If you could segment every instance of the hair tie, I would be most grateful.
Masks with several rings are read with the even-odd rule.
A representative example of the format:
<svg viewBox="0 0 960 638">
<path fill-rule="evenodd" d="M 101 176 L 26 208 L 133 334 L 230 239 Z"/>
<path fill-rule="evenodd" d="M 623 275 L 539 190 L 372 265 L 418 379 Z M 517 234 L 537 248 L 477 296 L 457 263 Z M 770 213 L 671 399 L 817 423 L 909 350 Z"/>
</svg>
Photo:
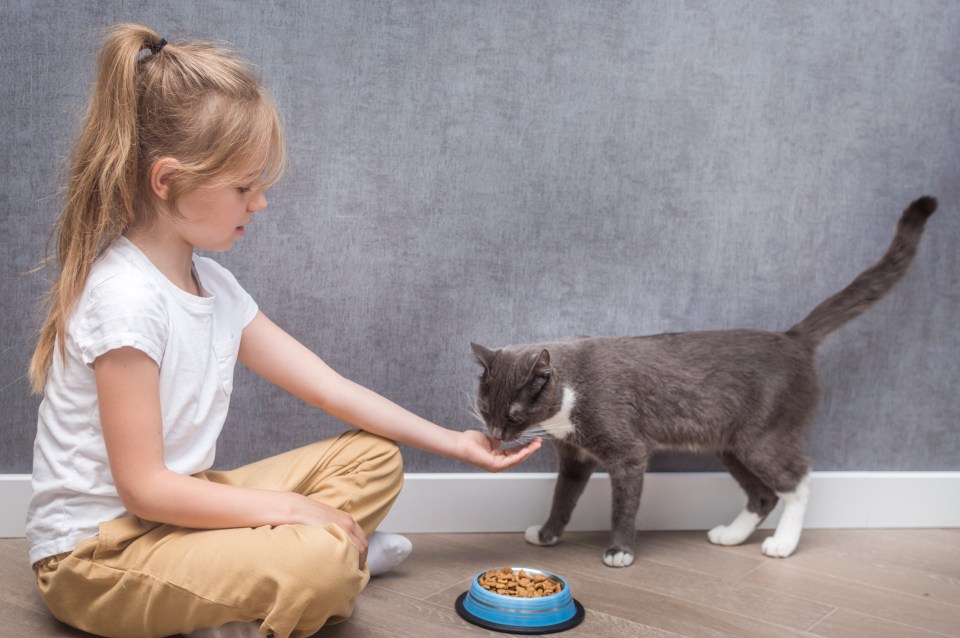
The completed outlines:
<svg viewBox="0 0 960 638">
<path fill-rule="evenodd" d="M 161 38 L 157 44 L 153 45 L 149 45 L 148 48 L 150 50 L 151 54 L 155 55 L 159 53 L 168 42 L 165 39 Z"/>
</svg>

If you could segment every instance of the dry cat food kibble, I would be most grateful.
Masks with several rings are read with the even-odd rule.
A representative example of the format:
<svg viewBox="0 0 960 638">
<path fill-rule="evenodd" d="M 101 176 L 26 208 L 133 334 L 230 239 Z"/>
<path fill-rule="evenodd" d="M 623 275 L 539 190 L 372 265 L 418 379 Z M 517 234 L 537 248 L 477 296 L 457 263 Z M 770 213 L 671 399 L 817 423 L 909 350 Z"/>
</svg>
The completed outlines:
<svg viewBox="0 0 960 638">
<path fill-rule="evenodd" d="M 551 578 L 538 573 L 530 574 L 521 569 L 515 574 L 512 568 L 507 565 L 497 570 L 490 570 L 478 577 L 478 582 L 483 588 L 500 595 L 513 596 L 524 598 L 534 598 L 543 597 L 555 594 L 562 590 L 563 584 Z"/>
</svg>

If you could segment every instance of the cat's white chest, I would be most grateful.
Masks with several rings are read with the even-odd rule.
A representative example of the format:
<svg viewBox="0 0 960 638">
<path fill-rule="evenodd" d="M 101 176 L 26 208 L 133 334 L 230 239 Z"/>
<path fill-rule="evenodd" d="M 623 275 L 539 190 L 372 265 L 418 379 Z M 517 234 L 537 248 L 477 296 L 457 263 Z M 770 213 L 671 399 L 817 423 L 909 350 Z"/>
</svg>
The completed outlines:
<svg viewBox="0 0 960 638">
<path fill-rule="evenodd" d="M 564 386 L 560 410 L 556 414 L 537 425 L 557 440 L 564 440 L 574 433 L 575 427 L 570 418 L 571 413 L 576 401 L 576 394 L 573 389 L 568 386 Z"/>
</svg>

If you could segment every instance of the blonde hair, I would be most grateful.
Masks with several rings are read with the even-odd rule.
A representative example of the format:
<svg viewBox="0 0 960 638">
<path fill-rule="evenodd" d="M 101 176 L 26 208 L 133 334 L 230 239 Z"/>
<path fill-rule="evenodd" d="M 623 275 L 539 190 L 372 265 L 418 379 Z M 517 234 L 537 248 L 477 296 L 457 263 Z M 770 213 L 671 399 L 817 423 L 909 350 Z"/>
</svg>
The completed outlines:
<svg viewBox="0 0 960 638">
<path fill-rule="evenodd" d="M 252 166 L 263 167 L 262 182 L 267 187 L 278 179 L 286 163 L 282 129 L 273 102 L 248 65 L 223 48 L 207 43 L 166 43 L 150 28 L 126 23 L 110 29 L 98 57 L 94 89 L 69 160 L 69 175 L 63 204 L 54 229 L 57 275 L 45 298 L 45 314 L 28 372 L 34 392 L 41 393 L 55 350 L 66 360 L 65 336 L 68 319 L 96 259 L 132 225 L 148 225 L 160 214 L 176 214 L 177 199 L 202 185 L 235 177 Z M 160 201 L 149 186 L 150 171 L 155 161 L 167 157 L 177 160 L 168 201 Z"/>
</svg>

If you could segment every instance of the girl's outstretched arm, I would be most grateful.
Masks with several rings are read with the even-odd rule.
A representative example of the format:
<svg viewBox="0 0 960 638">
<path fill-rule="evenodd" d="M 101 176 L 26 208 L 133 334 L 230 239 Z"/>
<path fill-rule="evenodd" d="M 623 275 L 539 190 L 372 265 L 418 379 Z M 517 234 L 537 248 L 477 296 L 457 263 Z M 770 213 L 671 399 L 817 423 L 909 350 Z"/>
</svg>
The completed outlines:
<svg viewBox="0 0 960 638">
<path fill-rule="evenodd" d="M 334 417 L 359 428 L 398 442 L 469 463 L 489 471 L 500 471 L 522 462 L 541 446 L 539 438 L 526 446 L 500 451 L 496 443 L 478 431 L 461 432 L 444 428 L 414 414 L 374 392 L 339 375 L 310 350 L 275 324 L 261 312 L 243 331 L 238 359 L 247 367 L 261 376 L 305 401 L 323 409 Z"/>
<path fill-rule="evenodd" d="M 209 529 L 287 524 L 323 526 L 333 522 L 347 532 L 360 553 L 360 567 L 365 561 L 367 542 L 364 532 L 349 514 L 299 494 L 224 485 L 170 471 L 165 465 L 159 392 L 159 367 L 146 354 L 133 348 L 127 347 L 109 351 L 97 358 L 94 364 L 102 430 L 115 485 L 124 507 L 131 513 L 146 520 L 187 527 Z"/>
</svg>

